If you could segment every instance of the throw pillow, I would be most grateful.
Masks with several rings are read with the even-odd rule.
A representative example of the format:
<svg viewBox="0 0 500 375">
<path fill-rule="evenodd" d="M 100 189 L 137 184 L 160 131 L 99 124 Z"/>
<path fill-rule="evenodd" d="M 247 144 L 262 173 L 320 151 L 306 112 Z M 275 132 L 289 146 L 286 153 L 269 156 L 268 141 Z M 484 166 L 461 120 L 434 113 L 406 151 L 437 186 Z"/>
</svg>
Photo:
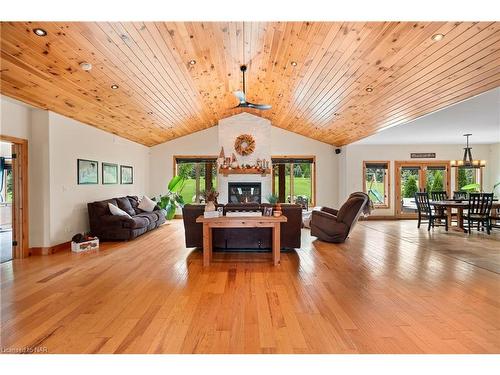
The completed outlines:
<svg viewBox="0 0 500 375">
<path fill-rule="evenodd" d="M 155 202 L 148 197 L 147 196 L 143 196 L 143 197 L 139 202 L 138 208 L 146 212 L 153 212 L 156 206 L 156 202 Z"/>
<path fill-rule="evenodd" d="M 122 210 L 116 206 L 110 203 L 108 203 L 108 207 L 112 215 L 119 216 L 125 216 L 129 218 L 131 218 L 131 216 L 126 212 Z"/>
</svg>

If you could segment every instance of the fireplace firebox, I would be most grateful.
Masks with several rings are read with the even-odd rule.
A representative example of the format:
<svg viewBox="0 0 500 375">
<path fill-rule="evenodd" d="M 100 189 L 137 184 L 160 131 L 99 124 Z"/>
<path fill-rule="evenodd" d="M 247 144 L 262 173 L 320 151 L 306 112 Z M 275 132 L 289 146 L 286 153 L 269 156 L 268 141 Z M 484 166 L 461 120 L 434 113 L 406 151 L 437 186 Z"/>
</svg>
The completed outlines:
<svg viewBox="0 0 500 375">
<path fill-rule="evenodd" d="M 261 182 L 228 182 L 228 203 L 261 203 Z"/>
</svg>

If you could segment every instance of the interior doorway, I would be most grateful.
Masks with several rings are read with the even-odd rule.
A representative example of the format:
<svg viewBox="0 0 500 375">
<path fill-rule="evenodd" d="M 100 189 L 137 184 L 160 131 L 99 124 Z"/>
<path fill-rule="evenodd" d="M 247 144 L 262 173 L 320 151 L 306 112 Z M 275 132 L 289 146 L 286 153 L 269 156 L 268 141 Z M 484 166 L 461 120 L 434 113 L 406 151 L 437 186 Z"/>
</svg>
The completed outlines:
<svg viewBox="0 0 500 375">
<path fill-rule="evenodd" d="M 12 239 L 12 212 L 13 194 L 12 157 L 12 144 L 9 142 L 0 141 L 0 263 L 8 261 L 13 258 Z"/>
<path fill-rule="evenodd" d="M 423 162 L 413 161 L 395 161 L 395 175 L 396 217 L 413 218 L 417 216 L 417 209 L 414 197 L 414 193 L 422 191 L 446 191 L 450 197 L 450 166 L 448 161 L 427 161 Z"/>
<path fill-rule="evenodd" d="M 28 239 L 28 144 L 27 140 L 6 136 L 0 135 L 0 247 L 0 260 L 2 263 L 13 259 L 25 257 L 29 255 Z"/>
</svg>

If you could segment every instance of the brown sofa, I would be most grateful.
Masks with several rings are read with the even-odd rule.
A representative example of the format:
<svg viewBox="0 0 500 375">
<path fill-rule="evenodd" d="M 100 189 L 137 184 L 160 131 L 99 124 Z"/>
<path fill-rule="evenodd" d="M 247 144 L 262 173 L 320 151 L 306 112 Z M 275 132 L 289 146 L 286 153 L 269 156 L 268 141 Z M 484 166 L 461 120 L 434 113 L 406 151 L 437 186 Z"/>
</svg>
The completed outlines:
<svg viewBox="0 0 500 375">
<path fill-rule="evenodd" d="M 369 202 L 369 196 L 362 192 L 357 192 L 351 194 L 347 200 L 339 210 L 324 207 L 319 211 L 313 211 L 311 218 L 311 235 L 317 237 L 321 240 L 328 242 L 341 243 L 345 241 L 362 213 L 365 207 Z"/>
<path fill-rule="evenodd" d="M 272 232 L 271 228 L 215 228 L 213 231 L 213 245 L 215 250 L 270 250 L 272 246 Z M 281 204 L 283 215 L 287 217 L 287 222 L 281 224 L 281 248 L 300 248 L 301 244 L 302 209 L 300 205 L 290 204 Z M 195 222 L 198 216 L 203 215 L 204 209 L 204 205 L 187 204 L 183 208 L 183 217 L 185 233 L 185 239 L 186 247 L 202 247 L 203 243 L 202 224 Z M 224 205 L 224 214 L 228 211 L 235 210 L 242 211 L 247 210 L 251 211 L 258 210 L 263 211 L 264 207 L 270 207 L 273 205 L 267 204 L 228 204 Z"/>
<path fill-rule="evenodd" d="M 154 211 L 150 213 L 143 211 L 138 208 L 138 198 L 135 196 L 125 196 L 127 197 L 114 198 L 106 200 L 88 203 L 88 208 L 90 228 L 93 235 L 98 236 L 101 241 L 111 240 L 130 240 L 158 227 L 166 221 L 166 212 L 157 206 Z M 131 218 L 123 216 L 115 216 L 111 214 L 108 207 L 108 203 L 115 205 L 129 214 Z"/>
</svg>

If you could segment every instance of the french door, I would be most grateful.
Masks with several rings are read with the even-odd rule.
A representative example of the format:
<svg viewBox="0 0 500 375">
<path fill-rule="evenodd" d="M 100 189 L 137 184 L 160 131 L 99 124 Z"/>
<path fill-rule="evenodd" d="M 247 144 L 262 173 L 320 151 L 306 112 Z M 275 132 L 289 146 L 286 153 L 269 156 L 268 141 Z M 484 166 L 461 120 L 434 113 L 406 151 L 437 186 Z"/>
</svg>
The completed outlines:
<svg viewBox="0 0 500 375">
<path fill-rule="evenodd" d="M 416 192 L 425 191 L 431 192 L 434 191 L 446 191 L 450 197 L 450 169 L 449 162 L 445 161 L 418 162 L 412 161 L 395 161 L 395 182 L 396 216 L 409 218 L 416 217 L 417 211 L 414 196 Z"/>
</svg>

